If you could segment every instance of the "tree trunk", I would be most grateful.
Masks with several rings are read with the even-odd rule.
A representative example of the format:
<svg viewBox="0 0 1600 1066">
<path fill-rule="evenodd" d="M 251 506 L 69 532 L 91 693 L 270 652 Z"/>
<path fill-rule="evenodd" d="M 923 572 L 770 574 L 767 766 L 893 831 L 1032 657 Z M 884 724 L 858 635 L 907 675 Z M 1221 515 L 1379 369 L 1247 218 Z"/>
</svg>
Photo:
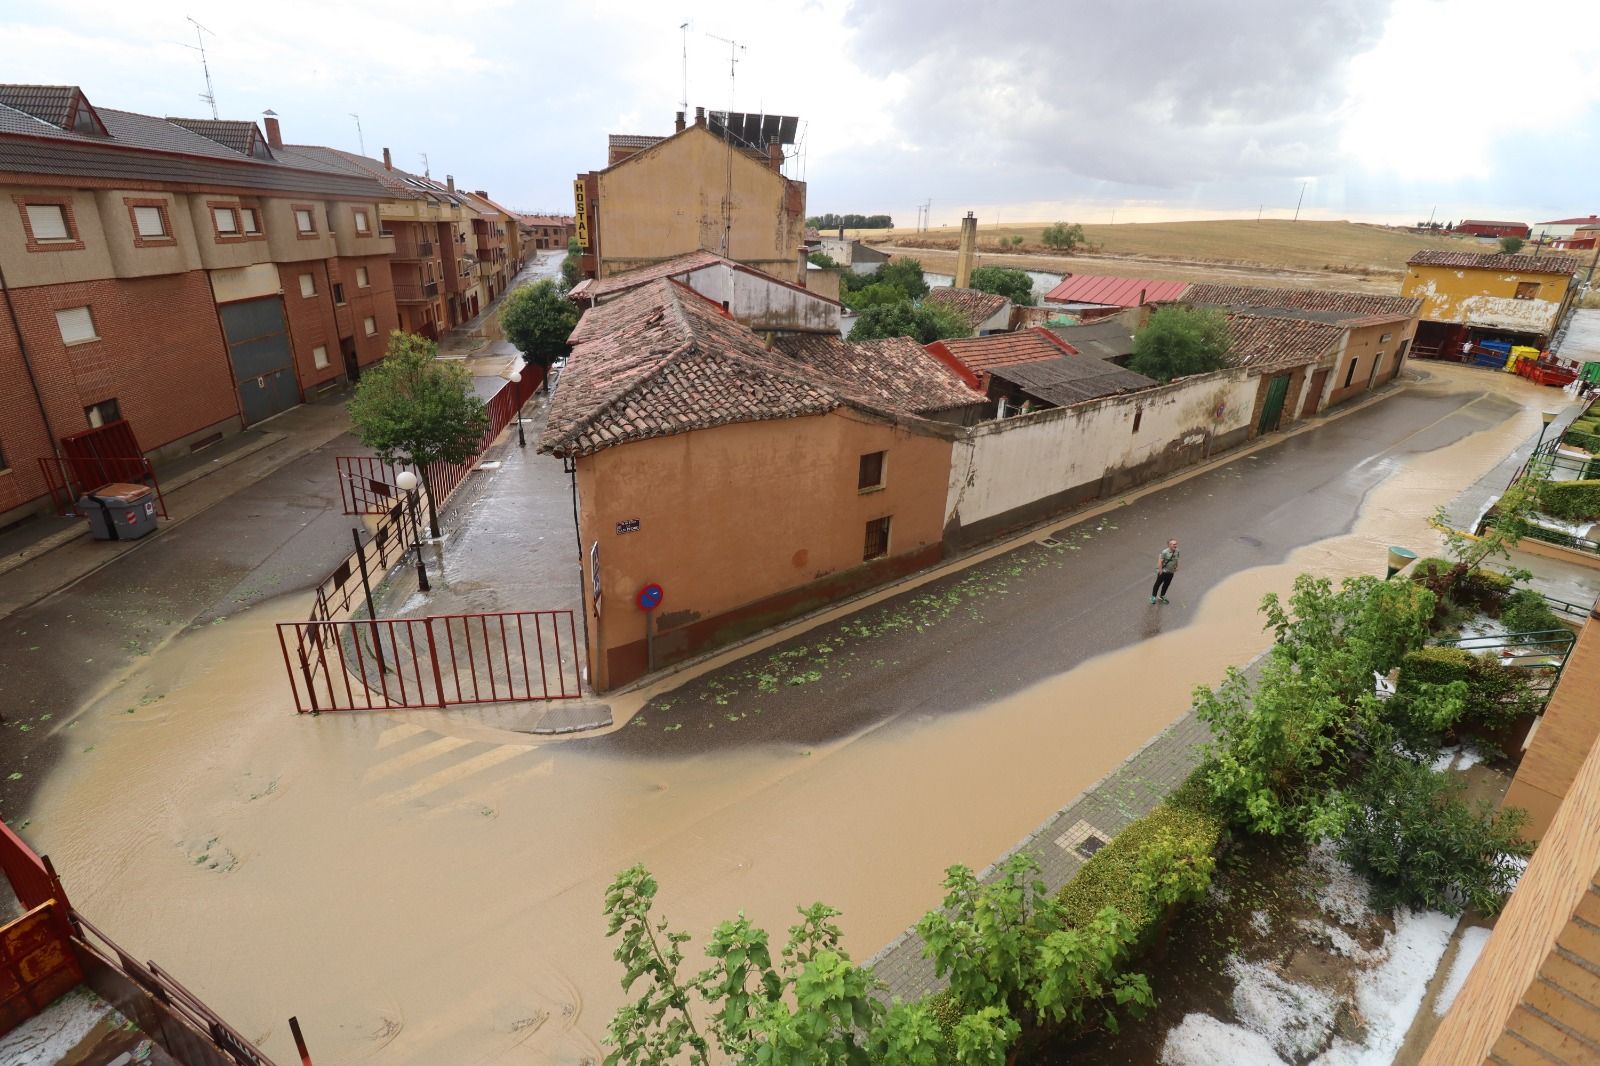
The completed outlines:
<svg viewBox="0 0 1600 1066">
<path fill-rule="evenodd" d="M 442 535 L 435 503 L 435 499 L 431 484 L 425 464 L 416 464 L 427 500 L 427 506 L 430 534 L 433 539 L 439 539 Z"/>
</svg>

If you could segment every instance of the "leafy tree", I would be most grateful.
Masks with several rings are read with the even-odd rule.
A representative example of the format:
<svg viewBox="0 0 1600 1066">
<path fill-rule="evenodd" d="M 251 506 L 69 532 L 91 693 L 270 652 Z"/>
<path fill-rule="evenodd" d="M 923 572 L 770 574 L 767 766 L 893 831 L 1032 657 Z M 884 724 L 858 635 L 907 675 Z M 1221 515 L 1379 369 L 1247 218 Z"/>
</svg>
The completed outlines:
<svg viewBox="0 0 1600 1066">
<path fill-rule="evenodd" d="M 807 217 L 806 226 L 819 229 L 836 229 L 840 227 L 856 229 L 881 229 L 894 228 L 891 216 L 884 214 L 875 215 L 826 213 L 822 215 Z"/>
<path fill-rule="evenodd" d="M 819 250 L 811 253 L 808 257 L 810 263 L 823 268 L 833 268 L 839 265 L 832 257 L 825 252 Z"/>
<path fill-rule="evenodd" d="M 851 340 L 865 340 L 908 336 L 923 344 L 931 343 L 936 340 L 971 336 L 971 328 L 953 310 L 937 304 L 914 304 L 908 301 L 901 301 L 892 304 L 868 307 L 857 318 L 850 335 Z"/>
<path fill-rule="evenodd" d="M 1457 592 L 1481 565 L 1496 557 L 1510 559 L 1512 550 L 1532 526 L 1532 517 L 1539 509 L 1539 482 L 1531 478 L 1524 478 L 1508 488 L 1493 506 L 1479 534 L 1473 535 L 1453 528 L 1446 508 L 1441 505 L 1434 513 L 1432 523 L 1441 533 L 1445 543 L 1445 550 L 1453 565 L 1446 571 L 1431 571 L 1427 579 L 1430 587 L 1440 596 L 1449 596 Z"/>
<path fill-rule="evenodd" d="M 887 281 L 877 281 L 870 284 L 855 288 L 849 292 L 843 302 L 852 310 L 862 311 L 868 308 L 910 303 L 910 299 L 902 288 Z"/>
<path fill-rule="evenodd" d="M 973 289 L 1005 296 L 1018 306 L 1033 306 L 1036 302 L 1031 278 L 1024 270 L 989 266 L 976 268 L 971 272 L 970 285 Z"/>
<path fill-rule="evenodd" d="M 1078 224 L 1069 225 L 1063 222 L 1057 222 L 1043 230 L 1041 240 L 1049 248 L 1070 252 L 1086 242 L 1086 238 L 1082 226 Z"/>
<path fill-rule="evenodd" d="M 437 361 L 437 346 L 426 338 L 396 330 L 391 333 L 385 361 L 363 374 L 347 407 L 358 438 L 383 461 L 413 466 L 421 477 L 428 500 L 430 527 L 435 539 L 441 535 L 428 468 L 433 462 L 463 463 L 476 453 L 490 424 L 482 401 L 474 393 L 470 375 L 460 363 Z"/>
<path fill-rule="evenodd" d="M 1229 344 L 1227 320 L 1223 312 L 1213 309 L 1194 309 L 1183 307 L 1164 307 L 1153 312 L 1145 326 L 1134 337 L 1134 352 L 1129 364 L 1130 369 L 1164 383 L 1176 378 L 1213 371 L 1225 367 Z"/>
<path fill-rule="evenodd" d="M 575 304 L 565 296 L 556 283 L 548 278 L 512 290 L 505 298 L 500 314 L 500 322 L 508 340 L 520 350 L 530 363 L 547 368 L 557 358 L 571 351 L 567 339 L 577 324 L 579 311 Z"/>
<path fill-rule="evenodd" d="M 1021 235 L 1013 235 L 1009 240 L 1010 245 L 1015 248 L 1020 248 L 1024 242 L 1024 237 Z"/>
<path fill-rule="evenodd" d="M 1516 254 L 1524 247 L 1525 242 L 1524 238 L 1517 236 L 1502 236 L 1499 240 L 1500 251 L 1505 254 Z"/>
<path fill-rule="evenodd" d="M 580 260 L 583 253 L 579 241 L 574 237 L 569 239 L 567 253 L 561 265 L 562 287 L 564 291 L 569 291 L 578 284 L 582 277 L 581 271 Z"/>
<path fill-rule="evenodd" d="M 918 300 L 927 295 L 929 291 L 921 262 L 914 258 L 902 258 L 882 265 L 874 273 L 874 281 L 893 285 L 903 291 L 908 299 Z"/>
</svg>

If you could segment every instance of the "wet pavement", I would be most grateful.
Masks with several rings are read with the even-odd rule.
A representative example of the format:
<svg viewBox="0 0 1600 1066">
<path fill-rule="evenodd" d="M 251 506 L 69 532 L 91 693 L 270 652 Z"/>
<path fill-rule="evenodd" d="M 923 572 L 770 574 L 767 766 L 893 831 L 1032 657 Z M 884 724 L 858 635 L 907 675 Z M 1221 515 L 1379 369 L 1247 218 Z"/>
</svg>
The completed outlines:
<svg viewBox="0 0 1600 1066">
<path fill-rule="evenodd" d="M 581 743 L 595 749 L 664 758 L 759 744 L 816 744 L 839 739 L 899 719 L 964 711 L 1004 698 L 1093 658 L 1191 623 L 1201 595 L 1232 574 L 1281 561 L 1299 547 L 1349 531 L 1367 494 L 1408 457 L 1432 451 L 1512 417 L 1519 408 L 1508 399 L 1466 391 L 1430 392 L 1411 390 L 1303 433 L 1049 536 L 1054 544 L 1034 543 L 934 581 L 654 697 L 622 731 Z M 1180 539 L 1181 565 L 1165 606 L 1148 604 L 1156 556 L 1171 536 Z"/>
</svg>

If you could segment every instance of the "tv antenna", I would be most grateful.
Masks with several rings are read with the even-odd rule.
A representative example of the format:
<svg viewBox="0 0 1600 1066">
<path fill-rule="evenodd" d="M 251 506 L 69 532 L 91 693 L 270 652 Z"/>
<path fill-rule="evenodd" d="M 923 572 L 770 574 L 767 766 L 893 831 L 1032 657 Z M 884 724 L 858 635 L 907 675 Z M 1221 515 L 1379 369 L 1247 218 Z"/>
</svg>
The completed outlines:
<svg viewBox="0 0 1600 1066">
<path fill-rule="evenodd" d="M 735 99 L 736 67 L 741 52 L 747 51 L 746 46 L 731 39 L 714 34 L 706 33 L 708 37 L 730 45 L 730 90 L 729 113 L 732 114 Z"/>
<path fill-rule="evenodd" d="M 424 177 L 431 177 L 429 169 L 429 162 L 427 153 L 423 152 L 418 155 L 424 165 Z"/>
<path fill-rule="evenodd" d="M 191 17 L 186 15 L 186 19 L 196 28 L 197 46 L 185 46 L 200 52 L 206 87 L 206 93 L 198 95 L 200 99 L 206 101 L 210 106 L 214 121 L 219 119 L 219 114 L 210 73 L 202 34 L 207 34 L 215 37 L 214 33 Z"/>
<path fill-rule="evenodd" d="M 682 98 L 680 102 L 680 107 L 683 111 L 687 112 L 689 106 L 687 93 L 688 77 L 687 38 L 688 32 L 692 21 L 686 18 L 679 26 L 682 36 Z"/>
<path fill-rule="evenodd" d="M 723 120 L 723 134 L 727 147 L 726 188 L 723 203 L 724 229 L 720 254 L 727 258 L 730 254 L 732 218 L 733 166 L 733 133 L 731 128 L 735 98 L 736 68 L 739 53 L 745 51 L 746 47 L 731 39 L 708 33 L 708 37 L 730 44 L 730 96 L 728 108 Z"/>
<path fill-rule="evenodd" d="M 360 151 L 361 155 L 365 156 L 364 138 L 359 114 L 355 113 L 348 113 L 355 121 L 358 133 L 358 143 L 360 146 Z"/>
</svg>

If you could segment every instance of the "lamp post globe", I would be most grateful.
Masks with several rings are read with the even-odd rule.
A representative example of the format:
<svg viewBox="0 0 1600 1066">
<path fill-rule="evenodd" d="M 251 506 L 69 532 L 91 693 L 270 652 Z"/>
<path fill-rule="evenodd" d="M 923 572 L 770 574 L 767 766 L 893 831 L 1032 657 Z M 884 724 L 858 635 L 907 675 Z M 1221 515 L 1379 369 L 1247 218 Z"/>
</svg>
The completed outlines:
<svg viewBox="0 0 1600 1066">
<path fill-rule="evenodd" d="M 525 448 L 526 444 L 525 435 L 520 404 L 516 414 L 519 442 L 519 448 Z M 513 384 L 520 384 L 523 377 L 521 371 L 514 371 L 509 377 L 509 381 Z"/>
<path fill-rule="evenodd" d="M 407 470 L 399 473 L 396 477 L 396 485 L 406 496 L 410 509 L 415 551 L 415 560 L 420 591 L 427 592 L 431 590 L 422 554 L 417 488 L 420 480 L 413 471 Z"/>
<path fill-rule="evenodd" d="M 418 485 L 418 479 L 415 473 L 408 470 L 400 472 L 397 476 L 396 483 L 398 488 L 407 493 L 414 491 Z"/>
</svg>

